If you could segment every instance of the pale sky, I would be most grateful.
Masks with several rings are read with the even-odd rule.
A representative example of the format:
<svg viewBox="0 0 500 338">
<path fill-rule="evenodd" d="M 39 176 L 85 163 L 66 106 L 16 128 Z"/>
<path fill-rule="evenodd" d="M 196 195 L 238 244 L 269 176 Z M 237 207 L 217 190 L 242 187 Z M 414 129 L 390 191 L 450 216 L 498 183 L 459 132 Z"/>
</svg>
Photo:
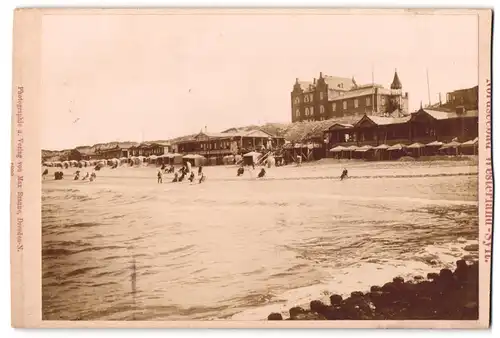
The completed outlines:
<svg viewBox="0 0 500 338">
<path fill-rule="evenodd" d="M 429 73 L 431 100 L 436 103 L 440 91 L 444 102 L 448 91 L 478 85 L 478 31 L 476 15 L 167 15 L 51 15 L 43 17 L 42 58 L 42 112 L 43 117 L 41 146 L 45 149 L 60 149 L 111 141 L 135 141 L 165 139 L 198 132 L 207 125 L 208 132 L 217 132 L 230 127 L 271 122 L 291 122 L 290 95 L 296 77 L 311 81 L 321 73 L 334 76 L 355 77 L 358 84 L 371 83 L 373 64 L 375 82 L 389 87 L 396 67 L 403 85 L 403 91 L 409 92 L 410 110 L 418 109 L 421 101 L 428 103 L 426 68 Z"/>
</svg>

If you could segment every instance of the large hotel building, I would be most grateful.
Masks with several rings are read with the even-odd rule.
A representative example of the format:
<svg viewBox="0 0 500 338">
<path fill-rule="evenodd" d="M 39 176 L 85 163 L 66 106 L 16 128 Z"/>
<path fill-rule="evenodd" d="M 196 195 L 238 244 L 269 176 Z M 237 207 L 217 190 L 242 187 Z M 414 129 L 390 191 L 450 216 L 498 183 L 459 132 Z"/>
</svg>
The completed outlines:
<svg viewBox="0 0 500 338">
<path fill-rule="evenodd" d="M 314 78 L 312 82 L 296 80 L 291 93 L 291 112 L 292 122 L 309 121 L 320 121 L 338 117 L 361 115 L 398 116 L 408 115 L 408 93 L 403 93 L 402 84 L 396 71 L 390 89 L 376 84 L 358 85 L 353 78 L 345 78 L 320 74 L 318 79 Z"/>
</svg>

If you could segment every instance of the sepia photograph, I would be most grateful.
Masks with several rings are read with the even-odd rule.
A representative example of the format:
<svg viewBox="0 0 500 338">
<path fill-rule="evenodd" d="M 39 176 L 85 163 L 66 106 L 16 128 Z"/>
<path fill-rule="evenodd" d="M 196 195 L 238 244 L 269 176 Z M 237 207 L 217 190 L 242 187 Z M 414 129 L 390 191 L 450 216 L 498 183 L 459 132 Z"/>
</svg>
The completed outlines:
<svg viewBox="0 0 500 338">
<path fill-rule="evenodd" d="M 58 322 L 152 322 L 277 322 L 356 322 L 369 322 L 366 327 L 382 327 L 384 321 L 415 321 L 451 321 L 474 327 L 489 327 L 489 257 L 482 232 L 492 220 L 492 194 L 487 208 L 488 182 L 483 182 L 491 139 L 487 133 L 490 51 L 485 47 L 491 35 L 491 11 L 373 10 L 345 11 L 310 10 L 272 11 L 178 11 L 50 10 L 37 21 L 37 58 L 36 121 L 39 158 L 30 165 L 39 194 L 39 300 L 41 321 Z M 34 91 L 26 84 L 13 82 L 18 114 Z"/>
</svg>

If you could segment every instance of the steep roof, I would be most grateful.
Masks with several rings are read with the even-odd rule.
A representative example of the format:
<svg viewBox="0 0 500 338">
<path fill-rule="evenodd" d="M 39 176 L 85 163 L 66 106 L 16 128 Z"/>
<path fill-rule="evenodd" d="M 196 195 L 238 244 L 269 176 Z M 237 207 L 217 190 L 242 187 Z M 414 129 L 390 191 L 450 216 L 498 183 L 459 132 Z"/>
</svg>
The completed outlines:
<svg viewBox="0 0 500 338">
<path fill-rule="evenodd" d="M 391 89 L 402 89 L 402 85 L 398 75 L 397 71 L 395 71 L 393 81 L 391 85 Z"/>
<path fill-rule="evenodd" d="M 74 149 L 80 153 L 80 154 L 85 155 L 91 155 L 95 154 L 94 149 L 90 147 L 78 147 Z"/>
<path fill-rule="evenodd" d="M 374 95 L 375 93 L 385 95 L 390 95 L 390 90 L 377 85 L 364 85 L 359 87 L 356 87 L 348 91 L 342 92 L 336 92 L 332 90 L 329 90 L 328 95 L 328 101 L 338 101 L 351 98 L 359 97 L 363 96 Z"/>
<path fill-rule="evenodd" d="M 215 133 L 202 132 L 197 135 L 205 135 L 211 138 L 219 138 L 242 137 L 256 137 L 265 138 L 274 136 L 275 135 L 260 129 L 260 128 L 256 127 L 249 129 L 243 129 L 231 128 L 223 132 Z"/>
<path fill-rule="evenodd" d="M 373 123 L 380 126 L 381 125 L 402 124 L 408 122 L 411 118 L 411 116 L 399 117 L 389 117 L 373 116 L 365 115 L 354 125 L 356 126 L 363 122 L 363 121 L 368 120 L 372 121 Z"/>
<path fill-rule="evenodd" d="M 454 90 L 451 92 L 448 93 L 450 94 L 459 94 L 470 91 L 475 90 L 479 89 L 478 88 L 478 86 L 472 86 L 474 87 L 460 89 Z"/>
<path fill-rule="evenodd" d="M 334 125 L 339 124 L 348 126 L 353 124 L 360 118 L 357 116 L 350 116 L 348 117 L 338 118 L 334 118 L 322 121 L 300 122 L 292 123 L 288 125 L 285 129 L 284 135 L 285 140 L 292 142 L 302 142 L 312 138 L 318 138 L 323 137 L 323 132 L 327 130 Z"/>
<path fill-rule="evenodd" d="M 119 142 L 117 145 L 121 148 L 129 148 L 137 145 L 139 143 L 135 142 Z"/>
<path fill-rule="evenodd" d="M 478 110 L 473 110 L 465 111 L 465 112 L 461 114 L 457 114 L 457 112 L 455 111 L 448 111 L 450 112 L 438 110 L 425 109 L 424 107 L 424 109 L 420 110 L 428 114 L 434 118 L 434 119 L 439 120 L 449 119 L 463 117 L 478 117 Z"/>
<path fill-rule="evenodd" d="M 300 81 L 298 82 L 300 86 L 303 91 L 308 92 L 310 90 L 310 86 L 314 85 L 313 84 L 313 82 L 309 81 Z"/>
<path fill-rule="evenodd" d="M 331 76 L 325 75 L 323 78 L 330 89 L 340 90 L 344 90 L 347 91 L 355 87 L 355 83 L 352 78 L 339 77 L 335 76 Z"/>
</svg>

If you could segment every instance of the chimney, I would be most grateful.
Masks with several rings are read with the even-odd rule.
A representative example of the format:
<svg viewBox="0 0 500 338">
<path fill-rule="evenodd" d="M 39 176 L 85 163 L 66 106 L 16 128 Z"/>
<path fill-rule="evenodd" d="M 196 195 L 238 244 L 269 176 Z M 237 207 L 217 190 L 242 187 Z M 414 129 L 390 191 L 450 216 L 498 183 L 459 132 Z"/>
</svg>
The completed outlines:
<svg viewBox="0 0 500 338">
<path fill-rule="evenodd" d="M 441 107 L 442 104 L 441 93 L 439 93 L 439 104 Z"/>
<path fill-rule="evenodd" d="M 457 115 L 461 115 L 465 113 L 465 107 L 463 106 L 457 106 L 456 109 L 456 113 Z"/>
<path fill-rule="evenodd" d="M 296 78 L 296 84 L 300 83 L 299 82 L 299 78 Z"/>
<path fill-rule="evenodd" d="M 320 73 L 320 78 L 324 77 L 323 76 L 323 73 L 321 71 Z"/>
<path fill-rule="evenodd" d="M 313 79 L 313 83 L 315 86 L 316 82 L 316 78 Z"/>
</svg>

